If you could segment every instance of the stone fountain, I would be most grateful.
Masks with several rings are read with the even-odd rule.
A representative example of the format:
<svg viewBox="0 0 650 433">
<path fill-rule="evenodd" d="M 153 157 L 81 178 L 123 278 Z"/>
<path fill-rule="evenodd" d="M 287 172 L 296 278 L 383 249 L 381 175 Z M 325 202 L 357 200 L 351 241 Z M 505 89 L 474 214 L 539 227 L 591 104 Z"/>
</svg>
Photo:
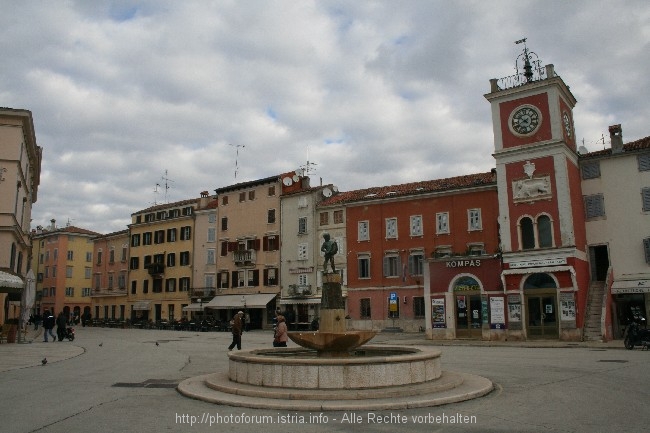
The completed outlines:
<svg viewBox="0 0 650 433">
<path fill-rule="evenodd" d="M 185 396 L 219 404 L 256 408 L 283 409 L 295 411 L 405 409 L 441 405 L 476 398 L 489 393 L 494 387 L 490 380 L 470 374 L 441 371 L 441 350 L 425 347 L 404 347 L 363 345 L 376 335 L 374 331 L 348 331 L 346 327 L 340 275 L 333 273 L 324 275 L 319 332 L 291 332 L 288 337 L 301 347 L 261 349 L 228 353 L 230 370 L 226 373 L 215 373 L 187 379 L 179 384 L 178 391 Z"/>
</svg>

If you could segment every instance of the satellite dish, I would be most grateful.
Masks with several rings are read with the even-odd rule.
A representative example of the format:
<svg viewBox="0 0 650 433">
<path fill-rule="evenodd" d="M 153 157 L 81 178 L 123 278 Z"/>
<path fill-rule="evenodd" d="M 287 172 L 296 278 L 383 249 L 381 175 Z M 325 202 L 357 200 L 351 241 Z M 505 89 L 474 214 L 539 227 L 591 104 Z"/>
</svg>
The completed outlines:
<svg viewBox="0 0 650 433">
<path fill-rule="evenodd" d="M 578 153 L 581 155 L 589 153 L 588 149 L 584 146 L 580 146 L 578 150 Z"/>
<path fill-rule="evenodd" d="M 299 175 L 295 174 L 292 179 L 293 179 L 294 182 L 298 182 L 300 179 Z"/>
<path fill-rule="evenodd" d="M 291 186 L 293 183 L 293 181 L 291 177 L 284 177 L 282 181 L 285 186 Z"/>
<path fill-rule="evenodd" d="M 296 169 L 298 170 L 295 170 L 294 174 L 299 177 L 302 176 L 302 172 L 301 169 Z"/>
<path fill-rule="evenodd" d="M 332 186 L 332 188 L 333 192 L 337 192 L 339 191 L 337 186 Z"/>
<path fill-rule="evenodd" d="M 331 197 L 332 195 L 332 190 L 326 187 L 322 191 L 323 196 L 326 197 Z"/>
</svg>

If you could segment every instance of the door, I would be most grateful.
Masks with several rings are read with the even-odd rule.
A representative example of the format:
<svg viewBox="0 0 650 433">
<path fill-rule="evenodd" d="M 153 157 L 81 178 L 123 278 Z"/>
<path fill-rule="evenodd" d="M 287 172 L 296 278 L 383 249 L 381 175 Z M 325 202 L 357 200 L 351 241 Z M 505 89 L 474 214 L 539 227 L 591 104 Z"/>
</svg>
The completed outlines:
<svg viewBox="0 0 650 433">
<path fill-rule="evenodd" d="M 555 339 L 559 338 L 559 333 L 557 316 L 556 297 L 554 294 L 527 295 L 527 325 L 529 338 L 550 338 Z"/>
<path fill-rule="evenodd" d="M 482 304 L 480 294 L 464 294 L 455 296 L 456 302 L 456 338 L 462 338 L 482 339 Z"/>
</svg>

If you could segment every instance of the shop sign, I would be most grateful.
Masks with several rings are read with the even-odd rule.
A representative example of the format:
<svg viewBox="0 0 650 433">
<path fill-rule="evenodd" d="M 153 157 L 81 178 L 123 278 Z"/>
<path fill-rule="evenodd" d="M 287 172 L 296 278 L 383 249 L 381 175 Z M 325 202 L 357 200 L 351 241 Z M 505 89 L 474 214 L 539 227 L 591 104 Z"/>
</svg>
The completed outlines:
<svg viewBox="0 0 650 433">
<path fill-rule="evenodd" d="M 433 298 L 431 301 L 431 312 L 432 328 L 446 328 L 445 302 L 445 298 Z"/>
<path fill-rule="evenodd" d="M 314 267 L 310 267 L 289 268 L 289 273 L 292 274 L 300 274 L 311 273 L 314 271 Z"/>
<path fill-rule="evenodd" d="M 481 266 L 481 260 L 479 259 L 474 259 L 468 260 L 470 259 L 466 260 L 454 260 L 448 261 L 446 262 L 446 266 L 447 268 L 470 267 L 477 267 Z"/>
<path fill-rule="evenodd" d="M 650 280 L 628 280 L 626 281 L 615 281 L 612 286 L 611 293 L 614 294 L 623 294 L 646 293 L 650 293 Z"/>
<path fill-rule="evenodd" d="M 514 262 L 508 263 L 511 269 L 532 267 L 551 266 L 566 265 L 567 263 L 566 258 L 558 258 L 556 259 L 532 260 L 526 261 Z"/>
</svg>

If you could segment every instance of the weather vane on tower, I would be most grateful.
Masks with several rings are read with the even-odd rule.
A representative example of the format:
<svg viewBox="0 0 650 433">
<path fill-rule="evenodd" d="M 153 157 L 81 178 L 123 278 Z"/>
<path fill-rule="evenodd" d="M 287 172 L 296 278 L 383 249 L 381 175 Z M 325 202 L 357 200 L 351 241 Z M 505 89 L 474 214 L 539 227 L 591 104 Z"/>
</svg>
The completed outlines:
<svg viewBox="0 0 650 433">
<path fill-rule="evenodd" d="M 526 83 L 532 82 L 535 71 L 542 76 L 543 72 L 540 66 L 541 62 L 537 54 L 527 49 L 526 42 L 527 38 L 523 38 L 514 42 L 517 44 L 524 44 L 524 51 L 517 57 L 515 67 L 517 72 L 517 76 L 521 76 L 519 71 L 523 69 L 523 74 Z"/>
</svg>

